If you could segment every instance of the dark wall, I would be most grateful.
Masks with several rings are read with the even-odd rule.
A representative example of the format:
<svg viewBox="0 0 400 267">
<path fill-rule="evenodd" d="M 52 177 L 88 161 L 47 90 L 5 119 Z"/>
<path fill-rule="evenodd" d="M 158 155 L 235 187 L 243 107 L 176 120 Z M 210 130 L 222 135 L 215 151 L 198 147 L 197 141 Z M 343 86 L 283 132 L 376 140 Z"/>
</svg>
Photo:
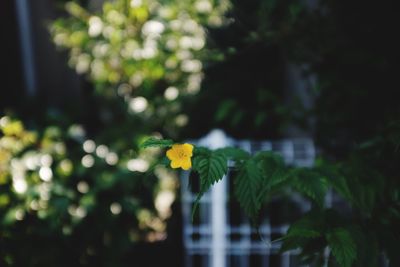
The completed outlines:
<svg viewBox="0 0 400 267">
<path fill-rule="evenodd" d="M 78 106 L 80 98 L 80 93 L 81 81 L 74 71 L 67 66 L 67 54 L 57 50 L 51 40 L 48 28 L 52 20 L 59 16 L 61 11 L 62 5 L 57 4 L 57 1 L 51 0 L 37 0 L 29 2 L 30 6 L 33 37 L 33 42 L 35 57 L 35 61 L 37 80 L 37 90 L 42 102 L 47 106 L 55 106 L 59 107 L 72 106 Z"/>
<path fill-rule="evenodd" d="M 29 102 L 34 106 L 45 109 L 49 107 L 66 108 L 72 110 L 77 111 L 81 105 L 81 95 L 82 79 L 72 70 L 68 67 L 67 62 L 68 58 L 66 52 L 58 51 L 52 42 L 48 29 L 50 22 L 62 14 L 62 5 L 60 2 L 51 0 L 36 0 L 34 1 L 27 1 L 29 4 L 30 25 L 31 29 L 35 76 L 36 80 L 34 100 Z M 0 53 L 2 53 L 0 80 L 0 107 L 2 111 L 6 106 L 17 110 L 20 105 L 27 106 L 27 100 L 25 97 L 25 92 L 23 60 L 21 50 L 18 16 L 16 10 L 15 0 L 2 0 L 0 3 L 0 27 L 2 35 L 1 40 L 2 40 Z"/>
<path fill-rule="evenodd" d="M 15 9 L 15 0 L 2 0 L 0 3 L 0 35 L 1 33 L 0 52 L 1 57 L 0 64 L 0 108 L 1 110 L 6 107 L 18 105 L 19 97 L 23 94 L 23 82 L 22 67 L 21 63 L 19 41 L 17 29 L 18 27 Z"/>
</svg>

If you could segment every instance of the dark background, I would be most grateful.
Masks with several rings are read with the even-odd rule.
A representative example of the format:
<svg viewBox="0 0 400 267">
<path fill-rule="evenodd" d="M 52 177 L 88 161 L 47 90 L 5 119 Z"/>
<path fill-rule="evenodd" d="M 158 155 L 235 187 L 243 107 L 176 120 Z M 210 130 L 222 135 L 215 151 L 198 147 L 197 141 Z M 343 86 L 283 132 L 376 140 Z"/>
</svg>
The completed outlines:
<svg viewBox="0 0 400 267">
<path fill-rule="evenodd" d="M 321 151 L 330 158 L 337 159 L 345 158 L 353 148 L 366 140 L 372 139 L 387 128 L 391 123 L 399 120 L 398 74 L 399 50 L 398 28 L 400 19 L 395 1 L 321 1 L 323 8 L 314 11 L 312 6 L 295 8 L 297 3 L 287 0 L 281 1 L 272 8 L 268 5 L 275 1 L 259 0 L 235 0 L 230 15 L 236 19 L 231 26 L 218 30 L 209 30 L 213 45 L 225 53 L 227 59 L 221 63 L 211 63 L 206 66 L 206 76 L 201 94 L 194 101 L 186 103 L 186 108 L 192 120 L 181 135 L 185 138 L 198 138 L 213 128 L 221 128 L 235 138 L 275 139 L 287 136 L 313 136 Z M 50 110 L 69 115 L 65 120 L 87 123 L 94 133 L 98 129 L 96 104 L 90 100 L 94 90 L 84 77 L 79 77 L 67 65 L 67 54 L 56 50 L 50 39 L 46 26 L 50 20 L 65 15 L 60 8 L 60 3 L 49 0 L 33 0 L 30 8 L 36 78 L 36 96 L 30 97 L 26 94 L 22 64 L 21 48 L 14 0 L 1 0 L 0 5 L 0 31 L 3 35 L 1 41 L 0 110 L 14 110 L 23 118 L 43 118 Z M 158 244 L 139 244 L 127 252 L 122 262 L 128 264 L 133 259 L 138 262 L 147 262 L 147 266 L 158 266 L 168 260 L 168 266 L 182 266 L 182 251 L 179 203 L 173 208 L 176 212 L 170 222 L 169 240 Z M 58 266 L 76 266 L 78 260 L 59 253 L 64 249 L 74 255 L 80 248 L 70 246 L 86 234 L 84 229 L 91 225 L 84 225 L 82 232 L 78 232 L 71 243 L 64 242 L 56 236 L 48 236 L 46 246 L 50 249 L 54 243 L 63 248 L 53 253 L 62 259 Z M 31 240 L 21 235 L 19 241 L 27 239 L 27 244 L 38 243 L 42 240 Z M 99 257 L 93 262 L 94 266 L 100 266 L 105 258 Z M 308 83 L 312 74 L 318 77 L 318 83 Z M 23 249 L 19 248 L 21 260 L 20 266 L 24 266 Z M 396 175 L 397 168 L 387 170 L 391 175 Z M 379 167 L 386 166 L 387 162 L 378 162 Z M 299 87 L 292 84 L 304 84 Z"/>
</svg>

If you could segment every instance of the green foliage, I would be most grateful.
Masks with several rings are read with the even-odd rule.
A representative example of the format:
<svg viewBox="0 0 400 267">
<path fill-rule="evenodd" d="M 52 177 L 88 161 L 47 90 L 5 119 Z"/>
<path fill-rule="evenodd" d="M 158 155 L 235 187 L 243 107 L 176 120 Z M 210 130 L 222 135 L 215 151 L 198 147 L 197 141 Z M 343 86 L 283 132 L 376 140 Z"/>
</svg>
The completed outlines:
<svg viewBox="0 0 400 267">
<path fill-rule="evenodd" d="M 148 172 L 159 156 L 158 152 L 150 149 L 133 153 L 137 144 L 135 139 L 105 143 L 99 135 L 91 139 L 81 125 L 65 127 L 49 123 L 44 129 L 33 123 L 28 126 L 20 120 L 10 116 L 1 116 L 0 124 L 0 266 L 31 266 L 32 261 L 41 266 L 79 266 L 78 255 L 90 248 L 101 254 L 104 254 L 104 258 L 121 266 L 118 258 L 129 251 L 136 243 L 145 241 L 148 236 L 160 231 L 146 223 L 150 220 L 158 220 L 161 226 L 165 227 L 169 215 L 160 214 L 153 203 L 161 192 L 175 193 L 176 188 L 176 177 L 165 168 L 158 167 L 155 173 Z M 97 242 L 98 238 L 103 237 L 104 232 L 116 238 L 105 242 Z M 41 239 L 41 246 L 32 250 L 37 241 Z M 161 175 L 167 183 L 158 183 Z M 10 263 L 2 262 L 6 257 L 10 258 Z M 90 256 L 86 259 L 91 262 L 95 259 Z M 110 254 L 111 247 L 118 248 Z M 46 254 L 52 250 L 51 257 Z M 20 253 L 24 253 L 24 257 L 20 257 Z"/>
<path fill-rule="evenodd" d="M 257 217 L 272 196 L 285 196 L 289 193 L 299 193 L 313 201 L 313 211 L 295 222 L 283 238 L 282 250 L 300 248 L 303 260 L 322 265 L 327 245 L 331 252 L 333 266 L 378 266 L 378 255 L 387 255 L 391 266 L 400 266 L 398 248 L 400 217 L 399 149 L 400 139 L 400 111 L 395 87 L 398 45 L 395 39 L 397 9 L 387 2 L 377 9 L 376 4 L 345 1 L 310 1 L 316 4 L 308 7 L 305 1 L 284 0 L 242 1 L 234 0 L 229 16 L 233 21 L 222 30 L 214 28 L 227 20 L 222 16 L 230 5 L 225 1 L 210 1 L 212 8 L 200 13 L 193 1 L 137 1 L 130 9 L 125 0 L 107 1 L 99 12 L 93 12 L 68 0 L 67 10 L 71 17 L 57 20 L 51 27 L 53 39 L 58 46 L 70 50 L 70 64 L 79 74 L 84 74 L 95 84 L 96 92 L 105 99 L 122 100 L 116 105 L 99 100 L 99 128 L 103 134 L 96 136 L 96 144 L 107 144 L 118 153 L 120 164 L 112 167 L 94 152 L 85 153 L 76 137 L 63 135 L 68 129 L 51 127 L 37 136 L 20 135 L 20 123 L 15 123 L 3 131 L 0 154 L 0 216 L 4 224 L 0 233 L 0 248 L 20 247 L 20 251 L 31 251 L 29 236 L 42 237 L 40 231 L 51 229 L 59 238 L 51 240 L 48 255 L 58 258 L 52 249 L 54 243 L 64 244 L 66 240 L 71 241 L 77 259 L 87 262 L 91 255 L 82 255 L 81 251 L 95 251 L 99 256 L 113 247 L 116 255 L 124 255 L 126 246 L 117 243 L 101 246 L 97 240 L 120 234 L 126 238 L 128 232 L 137 235 L 138 217 L 144 223 L 153 209 L 152 196 L 156 177 L 125 169 L 128 163 L 134 167 L 143 166 L 143 161 L 153 165 L 154 155 L 137 151 L 138 140 L 156 131 L 167 137 L 176 138 L 180 128 L 188 123 L 187 111 L 191 109 L 190 128 L 199 133 L 211 124 L 206 118 L 237 136 L 264 138 L 278 137 L 288 120 L 306 126 L 307 116 L 311 115 L 316 123 L 313 129 L 324 159 L 311 169 L 286 167 L 279 157 L 267 151 L 251 156 L 246 152 L 235 148 L 226 148 L 214 151 L 196 147 L 193 159 L 193 170 L 199 173 L 201 188 L 196 203 L 209 188 L 223 177 L 232 161 L 238 173 L 235 179 L 235 195 L 245 212 L 252 218 Z M 306 66 L 302 71 L 315 74 L 318 78 L 313 90 L 317 92 L 314 110 L 306 110 L 294 100 L 295 117 L 284 102 L 288 66 L 281 62 Z M 23 195 L 16 193 L 10 161 L 25 163 L 31 151 L 52 155 L 53 162 L 50 168 L 54 176 L 49 197 L 40 192 L 40 185 L 49 183 L 41 180 L 39 169 L 24 171 L 29 190 Z M 324 198 L 329 189 L 344 199 L 344 209 L 333 212 L 324 208 Z M 110 199 L 118 199 L 129 219 L 128 225 L 109 214 Z M 181 103 L 197 94 L 205 65 L 206 79 L 195 108 Z M 0 265 L 11 266 L 15 260 L 23 261 L 26 257 L 0 252 Z M 144 29 L 149 23 L 162 22 L 164 28 L 160 34 L 148 35 Z M 173 141 L 149 139 L 142 146 L 168 148 Z M 208 50 L 198 49 L 193 44 L 204 45 L 209 37 L 222 53 L 212 53 Z M 87 153 L 95 159 L 91 168 L 82 167 L 81 161 Z M 84 195 L 75 188 L 81 179 L 89 185 L 89 192 Z M 83 220 L 76 211 L 81 205 L 88 212 Z M 71 240 L 86 237 L 76 248 Z M 66 155 L 58 152 L 59 144 L 67 148 Z M 209 64 L 202 59 L 219 60 L 219 64 Z M 58 265 L 39 261 L 36 265 L 51 266 Z M 109 259 L 99 265 L 114 266 Z M 187 25 L 194 25 L 193 30 L 181 30 Z M 115 238 L 125 244 L 131 241 Z M 38 209 L 35 200 L 41 201 Z M 183 66 L 198 66 L 191 69 Z"/>
<path fill-rule="evenodd" d="M 192 211 L 192 219 L 195 213 L 199 202 L 204 193 L 214 184 L 223 178 L 223 176 L 227 173 L 228 169 L 227 164 L 227 160 L 226 156 L 222 153 L 217 151 L 203 151 L 207 153 L 199 153 L 198 156 L 194 158 L 193 163 L 193 169 L 199 174 L 200 184 L 200 190 L 198 194 L 194 203 L 194 207 Z"/>
<path fill-rule="evenodd" d="M 281 238 L 283 242 L 280 249 L 282 252 L 297 249 L 302 249 L 302 255 L 306 254 L 304 250 L 308 249 L 316 244 L 317 249 L 323 247 L 325 244 L 321 240 L 323 236 L 324 226 L 323 222 L 323 218 L 319 214 L 314 211 L 306 214 L 299 220 L 291 224 L 285 236 Z"/>
<path fill-rule="evenodd" d="M 223 154 L 229 159 L 237 161 L 245 160 L 249 158 L 250 156 L 251 155 L 247 152 L 241 149 L 232 147 L 226 147 L 224 148 L 218 149 L 217 151 Z"/>
<path fill-rule="evenodd" d="M 326 193 L 328 188 L 327 182 L 323 176 L 313 170 L 305 168 L 293 169 L 291 173 L 292 181 L 292 185 L 294 189 L 308 197 L 312 199 L 318 206 L 323 207 Z"/>
<path fill-rule="evenodd" d="M 283 240 L 284 249 L 300 248 L 305 262 L 323 266 L 326 247 L 332 252 L 328 264 L 343 266 L 377 266 L 378 256 L 383 253 L 394 267 L 400 264 L 397 241 L 400 237 L 399 228 L 400 185 L 399 180 L 400 111 L 394 87 L 396 74 L 396 60 L 392 60 L 398 49 L 394 40 L 396 9 L 390 4 L 377 9 L 375 4 L 331 1 L 316 1 L 310 6 L 302 2 L 290 0 L 266 0 L 262 1 L 233 1 L 233 7 L 229 15 L 235 20 L 222 33 L 210 31 L 217 45 L 225 51 L 225 60 L 206 71 L 207 77 L 204 91 L 200 95 L 198 110 L 194 109 L 192 124 L 198 124 L 204 117 L 213 118 L 217 125 L 222 127 L 235 136 L 252 137 L 275 137 L 282 129 L 290 112 L 282 105 L 283 77 L 287 77 L 285 67 L 279 63 L 286 60 L 292 64 L 305 67 L 300 69 L 306 77 L 311 72 L 318 77 L 316 84 L 308 89 L 315 91 L 315 110 L 306 110 L 300 105 L 295 107 L 295 116 L 290 121 L 306 127 L 307 117 L 313 117 L 316 123 L 313 128 L 323 160 L 319 160 L 315 167 L 307 169 L 287 167 L 270 153 L 249 156 L 239 150 L 228 148 L 221 150 L 233 164 L 239 174 L 235 179 L 235 195 L 247 214 L 257 216 L 263 209 L 263 205 L 274 196 L 285 196 L 289 193 L 299 193 L 312 201 L 313 212 L 302 216 L 298 222 L 293 224 Z M 335 212 L 324 207 L 325 194 L 331 190 L 342 198 L 343 204 Z M 369 19 L 378 15 L 385 15 L 378 21 Z M 261 176 L 261 181 L 249 179 Z M 215 107 L 208 106 L 213 102 L 217 103 Z M 254 184 L 259 185 L 259 190 L 255 190 Z"/>
<path fill-rule="evenodd" d="M 318 173 L 327 180 L 327 181 L 338 194 L 345 199 L 349 201 L 351 201 L 352 194 L 349 187 L 346 177 L 341 173 L 340 167 L 336 166 L 333 164 L 329 164 L 326 162 L 321 161 L 323 160 L 318 160 L 315 168 Z"/>
<path fill-rule="evenodd" d="M 140 145 L 141 148 L 156 147 L 165 148 L 170 147 L 173 145 L 173 141 L 171 140 L 160 139 L 152 138 L 148 138 L 142 143 Z"/>
<path fill-rule="evenodd" d="M 210 186 L 217 182 L 226 174 L 227 170 L 227 160 L 224 154 L 218 152 L 213 152 L 209 151 L 208 155 L 200 155 L 196 157 L 193 164 L 193 168 L 199 173 L 201 179 L 207 187 L 206 190 Z"/>
<path fill-rule="evenodd" d="M 355 243 L 353 240 L 349 231 L 343 228 L 335 228 L 326 234 L 326 238 L 329 246 L 336 260 L 341 267 L 351 267 L 353 263 L 357 257 L 357 253 Z"/>
<path fill-rule="evenodd" d="M 262 184 L 263 180 L 262 173 L 254 159 L 250 159 L 245 162 L 239 165 L 238 169 L 238 173 L 234 181 L 235 186 L 234 191 L 236 197 L 242 207 L 246 213 L 251 219 L 255 220 L 258 214 L 262 204 L 261 200 L 262 196 L 260 193 L 262 192 Z"/>
<path fill-rule="evenodd" d="M 186 0 L 174 1 L 166 0 L 158 1 L 154 0 L 138 1 L 116 0 L 101 2 L 101 8 L 93 10 L 74 1 L 69 1 L 64 5 L 69 17 L 58 18 L 51 24 L 50 31 L 54 42 L 59 48 L 69 50 L 69 65 L 74 68 L 78 74 L 85 75 L 95 86 L 95 94 L 109 100 L 118 99 L 125 104 L 125 112 L 141 122 L 134 124 L 136 131 L 147 126 L 151 131 L 154 129 L 175 138 L 179 138 L 180 128 L 188 123 L 188 114 L 183 108 L 184 103 L 198 94 L 203 76 L 203 63 L 211 60 L 216 52 L 208 48 L 206 31 L 207 27 L 218 28 L 226 23 L 224 15 L 229 8 L 229 1 L 207 1 L 206 9 L 198 8 L 195 0 Z M 105 109 L 103 104 L 100 108 Z"/>
<path fill-rule="evenodd" d="M 371 231 L 371 229 L 368 231 L 365 227 L 363 228 L 359 225 L 350 225 L 345 228 L 350 232 L 351 236 L 354 241 L 357 252 L 357 257 L 355 263 L 354 261 L 354 266 L 361 267 L 373 267 L 378 266 L 378 262 L 380 251 L 378 243 L 376 237 L 375 231 Z"/>
<path fill-rule="evenodd" d="M 298 221 L 292 224 L 291 225 L 286 234 L 285 238 L 313 238 L 320 237 L 321 235 L 321 225 L 320 223 L 315 216 L 310 216 L 313 214 L 309 214 L 309 216 L 305 216 L 303 217 Z"/>
<path fill-rule="evenodd" d="M 286 166 L 285 166 L 282 158 L 278 155 L 272 152 L 258 152 L 255 156 L 258 166 L 261 170 L 263 175 L 263 182 L 261 195 L 265 200 L 271 196 L 276 192 L 280 192 L 284 186 L 286 186 L 290 181 L 290 174 L 287 170 Z"/>
<path fill-rule="evenodd" d="M 227 16 L 231 21 L 225 28 L 216 30 L 210 29 L 209 34 L 215 44 L 223 54 L 223 60 L 210 64 L 209 68 L 205 69 L 206 79 L 197 99 L 188 109 L 193 119 L 189 123 L 188 129 L 198 128 L 200 123 L 205 129 L 222 128 L 229 134 L 238 138 L 250 138 L 254 139 L 271 138 L 277 138 L 283 134 L 288 122 L 292 117 L 292 109 L 295 105 L 286 101 L 284 92 L 285 84 L 286 70 L 280 55 L 285 51 L 285 45 L 278 46 L 279 41 L 285 37 L 285 32 L 302 17 L 305 12 L 305 5 L 298 1 L 288 0 L 275 1 L 267 0 L 233 0 L 231 9 Z M 296 112 L 301 109 L 297 105 Z M 205 116 L 209 120 L 203 120 Z M 204 106 L 208 107 L 204 111 Z"/>
<path fill-rule="evenodd" d="M 169 147 L 171 142 L 152 138 L 142 141 L 151 136 L 179 137 L 183 126 L 188 122 L 187 112 L 183 108 L 183 102 L 196 96 L 200 89 L 204 66 L 217 54 L 208 49 L 207 27 L 218 28 L 226 23 L 224 15 L 229 8 L 229 1 L 205 1 L 206 7 L 199 8 L 196 0 L 173 1 L 169 0 L 158 1 L 154 0 L 134 1 L 123 0 L 107 1 L 65 1 L 65 12 L 55 12 L 61 15 L 49 27 L 52 39 L 57 46 L 68 53 L 68 64 L 91 83 L 85 83 L 80 94 L 85 113 L 71 120 L 85 123 L 80 129 L 87 133 L 76 140 L 67 133 L 70 125 L 63 127 L 64 119 L 58 118 L 51 122 L 46 120 L 37 126 L 39 135 L 49 127 L 59 133 L 54 140 L 41 136 L 25 151 L 0 151 L 0 222 L 5 215 L 11 224 L 3 229 L 1 222 L 0 245 L 0 261 L 0 266 L 4 265 L 3 260 L 10 252 L 13 262 L 5 266 L 125 266 L 137 253 L 136 246 L 138 242 L 156 241 L 165 233 L 176 191 L 176 176 L 160 166 L 154 167 L 155 159 L 160 157 L 158 149 L 139 150 L 138 147 Z M 48 166 L 53 176 L 51 181 L 43 181 L 39 169 L 31 170 L 24 165 L 23 175 L 28 187 L 26 193 L 20 195 L 13 187 L 11 160 L 26 163 L 30 156 L 38 160 L 42 154 L 49 154 L 53 160 L 52 166 Z M 25 244 L 32 245 L 32 240 L 24 240 L 23 235 L 42 240 L 44 244 L 60 244 L 45 253 L 53 256 L 41 260 L 43 253 L 32 252 L 21 258 L 17 253 L 22 251 Z M 163 192 L 173 197 L 163 203 L 161 211 L 156 198 Z M 50 242 L 44 236 L 50 224 L 55 233 L 48 238 L 59 238 Z M 29 125 L 37 125 L 31 114 L 27 114 L 28 120 L 23 121 Z M 35 113 L 42 108 L 41 101 L 33 105 Z M 21 232 L 4 240 L 3 234 Z M 65 154 L 59 155 L 55 148 L 65 148 Z M 69 251 L 60 256 L 52 250 Z M 62 244 L 68 245 L 72 248 L 63 250 Z M 0 135 L 3 144 L 11 138 L 4 138 Z M 17 211 L 7 215 L 5 211 Z M 66 256 L 73 262 L 64 261 Z"/>
<path fill-rule="evenodd" d="M 204 66 L 218 54 L 209 49 L 206 31 L 226 24 L 225 13 L 229 8 L 229 1 L 202 1 L 200 8 L 197 0 L 145 0 L 141 1 L 119 0 L 111 1 L 59 0 L 65 4 L 65 10 L 53 13 L 61 15 L 48 26 L 56 47 L 67 51 L 69 65 L 89 82 L 74 83 L 79 94 L 79 102 L 85 112 L 74 117 L 62 110 L 62 117 L 54 114 L 51 120 L 41 118 L 47 98 L 40 95 L 20 100 L 24 104 L 18 112 L 27 113 L 21 120 L 4 128 L 6 136 L 0 135 L 0 266 L 127 266 L 138 256 L 144 258 L 136 248 L 139 242 L 158 241 L 165 236 L 173 202 L 176 194 L 176 175 L 160 166 L 155 167 L 155 161 L 160 157 L 158 149 L 139 150 L 140 144 L 144 147 L 169 147 L 172 142 L 153 139 L 143 140 L 151 136 L 180 137 L 181 128 L 187 124 L 189 119 L 183 104 L 186 100 L 194 98 L 200 90 Z M 23 124 L 30 126 L 38 136 L 26 135 L 15 135 Z M 161 193 L 167 193 L 168 199 L 159 205 Z M 45 166 L 40 166 L 41 156 L 48 160 Z M 71 125 L 77 121 L 81 122 L 83 126 Z M 42 245 L 36 246 L 38 239 Z M 5 124 L 2 118 L 1 127 Z"/>
<path fill-rule="evenodd" d="M 296 249 L 301 249 L 301 261 L 308 264 L 312 263 L 320 265 L 327 261 L 331 264 L 335 262 L 340 266 L 373 266 L 377 261 L 378 254 L 373 252 L 378 248 L 377 238 L 374 233 L 368 233 L 365 228 L 354 224 L 344 213 L 340 213 L 332 209 L 325 209 L 325 197 L 328 190 L 332 190 L 341 196 L 353 207 L 368 216 L 372 213 L 378 214 L 376 210 L 378 195 L 383 189 L 383 184 L 373 187 L 372 182 L 380 178 L 368 169 L 357 169 L 354 161 L 348 161 L 353 164 L 351 169 L 345 164 L 332 164 L 319 160 L 314 168 L 287 167 L 281 157 L 273 152 L 265 151 L 251 155 L 242 149 L 227 147 L 213 151 L 202 147 L 195 147 L 193 157 L 193 170 L 199 174 L 200 190 L 195 202 L 192 215 L 196 212 L 196 208 L 202 196 L 210 187 L 221 179 L 228 171 L 228 161 L 231 162 L 236 174 L 232 176 L 234 184 L 234 196 L 244 211 L 250 218 L 255 223 L 266 200 L 271 199 L 273 195 L 285 195 L 289 189 L 310 199 L 314 205 L 312 211 L 304 215 L 296 222 L 291 225 L 286 234 L 281 238 L 282 242 L 281 251 Z M 371 218 L 370 223 L 379 226 L 385 224 L 391 227 L 400 217 L 400 204 L 389 207 L 383 207 L 377 218 Z M 354 173 L 363 173 L 364 183 L 360 185 L 359 177 L 351 175 Z M 390 245 L 394 240 L 389 235 L 385 235 L 384 240 Z M 395 261 L 397 260 L 389 245 L 388 249 L 389 255 Z M 331 257 L 326 260 L 325 255 L 327 246 L 331 252 Z M 155 145 L 164 148 L 165 143 L 159 140 Z M 365 164 L 356 161 L 360 168 Z M 398 194 L 392 196 L 398 201 Z"/>
<path fill-rule="evenodd" d="M 306 214 L 300 219 L 291 225 L 286 234 L 282 239 L 283 241 L 281 251 L 285 251 L 295 249 L 301 249 L 301 258 L 305 261 L 319 261 L 318 257 L 311 254 L 323 255 L 326 245 L 330 250 L 333 261 L 338 263 L 338 266 L 353 266 L 354 263 L 357 266 L 373 266 L 374 258 L 373 260 L 374 251 L 371 255 L 367 255 L 362 249 L 373 243 L 365 243 L 367 237 L 361 232 L 359 227 L 351 225 L 341 220 L 341 216 L 332 210 L 323 210 L 315 209 Z M 369 257 L 370 262 L 366 264 L 360 264 L 365 258 L 357 258 L 360 251 L 364 257 Z M 330 259 L 326 259 L 322 261 L 325 262 Z"/>
</svg>

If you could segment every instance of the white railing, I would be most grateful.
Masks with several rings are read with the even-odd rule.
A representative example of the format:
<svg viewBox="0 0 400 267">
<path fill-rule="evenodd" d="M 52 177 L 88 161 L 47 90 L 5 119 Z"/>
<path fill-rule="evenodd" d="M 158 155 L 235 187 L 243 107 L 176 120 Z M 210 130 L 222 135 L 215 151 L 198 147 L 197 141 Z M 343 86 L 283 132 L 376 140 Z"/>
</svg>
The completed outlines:
<svg viewBox="0 0 400 267">
<path fill-rule="evenodd" d="M 194 187 L 198 186 L 192 178 L 192 185 L 189 184 L 191 172 L 183 172 L 181 176 L 181 186 L 183 221 L 184 228 L 183 233 L 185 252 L 185 267 L 235 267 L 280 266 L 284 267 L 295 266 L 291 261 L 299 252 L 295 251 L 278 254 L 280 243 L 268 243 L 273 239 L 279 238 L 286 232 L 288 227 L 286 223 L 277 224 L 271 223 L 275 215 L 272 211 L 270 217 L 261 224 L 258 232 L 250 227 L 249 222 L 239 208 L 232 207 L 230 198 L 230 176 L 234 175 L 231 169 L 226 176 L 204 195 L 200 202 L 198 211 L 199 215 L 193 223 L 191 219 L 191 213 L 196 194 Z M 194 143 L 214 149 L 227 146 L 239 147 L 251 153 L 268 150 L 281 154 L 286 164 L 296 166 L 311 167 L 315 159 L 315 148 L 312 140 L 307 138 L 295 139 L 286 139 L 275 141 L 254 142 L 249 140 L 235 140 L 227 136 L 221 130 L 214 130 L 210 134 Z M 296 204 L 296 209 L 301 213 L 305 212 L 311 208 L 309 201 L 297 195 L 293 195 L 292 199 Z M 327 200 L 332 198 L 328 196 Z"/>
</svg>

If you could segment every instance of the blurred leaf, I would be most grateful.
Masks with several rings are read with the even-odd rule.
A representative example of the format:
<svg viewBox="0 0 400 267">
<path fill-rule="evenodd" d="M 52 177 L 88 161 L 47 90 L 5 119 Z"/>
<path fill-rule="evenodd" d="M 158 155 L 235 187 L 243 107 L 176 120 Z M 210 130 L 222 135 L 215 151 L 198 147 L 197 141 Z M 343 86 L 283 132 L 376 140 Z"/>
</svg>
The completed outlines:
<svg viewBox="0 0 400 267">
<path fill-rule="evenodd" d="M 326 193 L 328 188 L 327 180 L 317 172 L 316 172 L 311 169 L 303 168 L 293 169 L 290 175 L 291 175 L 293 180 L 292 183 L 293 188 L 311 199 L 320 207 L 323 207 Z"/>
<path fill-rule="evenodd" d="M 250 154 L 242 149 L 233 147 L 226 147 L 224 148 L 218 149 L 217 152 L 221 152 L 223 154 L 229 159 L 231 159 L 237 161 L 248 159 L 250 156 Z"/>
<path fill-rule="evenodd" d="M 142 148 L 155 147 L 166 148 L 170 147 L 175 143 L 171 140 L 167 139 L 162 139 L 150 138 L 141 143 L 140 146 Z"/>
<path fill-rule="evenodd" d="M 1 208 L 8 205 L 10 203 L 10 199 L 8 195 L 4 194 L 1 194 L 0 197 L 0 208 Z"/>
<path fill-rule="evenodd" d="M 220 104 L 219 107 L 215 116 L 215 120 L 218 122 L 222 121 L 228 117 L 231 112 L 235 109 L 236 104 L 235 100 L 231 99 L 225 99 L 227 100 L 223 100 Z"/>
<path fill-rule="evenodd" d="M 349 201 L 352 201 L 352 192 L 351 192 L 345 176 L 341 173 L 340 168 L 332 164 L 329 164 L 325 162 L 319 162 L 316 168 L 316 171 L 327 178 L 327 181 L 333 188 L 338 193 L 345 199 Z"/>
<path fill-rule="evenodd" d="M 356 245 L 348 230 L 341 228 L 336 228 L 328 232 L 326 236 L 328 244 L 336 260 L 341 267 L 351 267 L 357 257 Z"/>
<path fill-rule="evenodd" d="M 286 234 L 283 238 L 283 243 L 281 248 L 281 252 L 299 248 L 303 249 L 312 239 L 318 238 L 323 236 L 324 220 L 324 213 L 317 211 L 311 211 L 303 216 L 301 219 L 291 224 Z"/>
<path fill-rule="evenodd" d="M 280 190 L 283 186 L 287 184 L 289 176 L 289 171 L 285 167 L 284 161 L 281 156 L 274 153 L 270 151 L 264 151 L 256 154 L 254 158 L 257 162 L 257 166 L 259 167 L 263 174 L 263 183 L 261 193 L 261 197 L 265 199 L 271 192 Z"/>
<path fill-rule="evenodd" d="M 291 237 L 291 238 L 295 237 L 312 238 L 321 237 L 321 232 L 317 231 L 316 222 L 312 220 L 308 217 L 305 217 L 290 226 L 286 235 L 286 237 Z"/>
</svg>

